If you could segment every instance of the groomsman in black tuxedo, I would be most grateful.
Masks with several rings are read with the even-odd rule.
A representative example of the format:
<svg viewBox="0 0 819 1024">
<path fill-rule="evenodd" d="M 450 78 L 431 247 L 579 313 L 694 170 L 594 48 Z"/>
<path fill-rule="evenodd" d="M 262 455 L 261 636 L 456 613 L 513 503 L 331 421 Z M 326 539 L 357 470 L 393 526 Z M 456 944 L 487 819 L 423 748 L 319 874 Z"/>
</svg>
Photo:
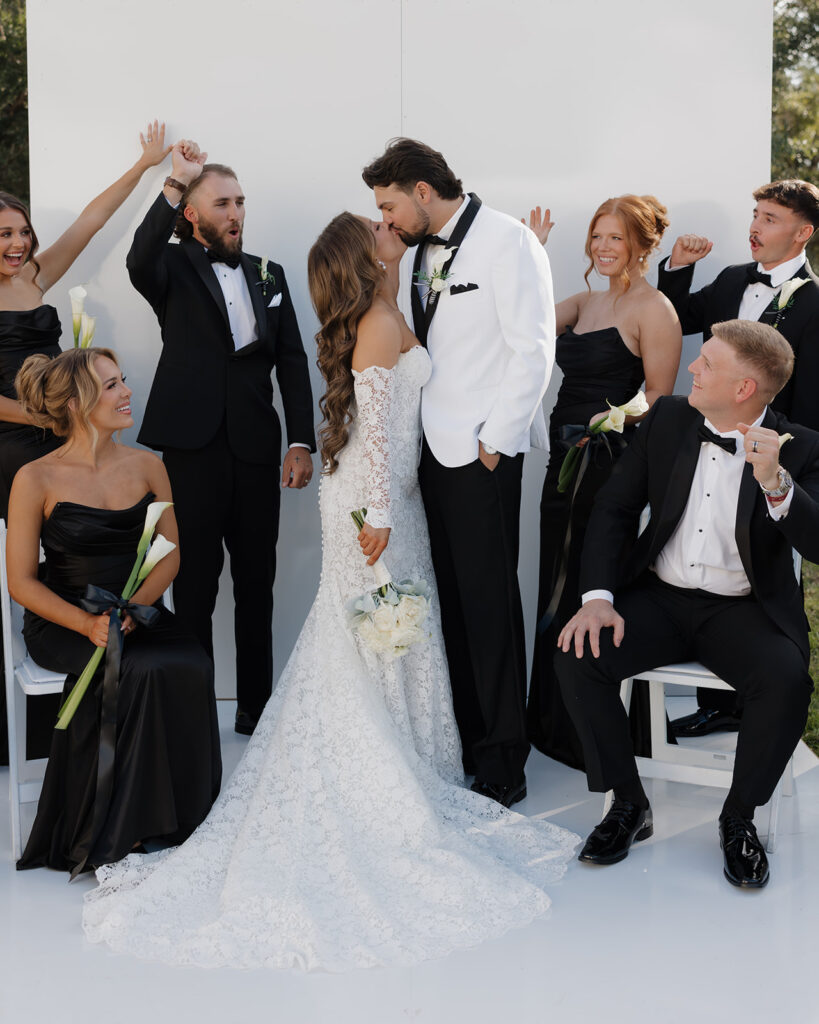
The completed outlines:
<svg viewBox="0 0 819 1024">
<path fill-rule="evenodd" d="M 819 224 L 819 189 L 806 181 L 786 180 L 766 184 L 752 193 L 756 203 L 750 228 L 750 250 L 753 262 L 725 268 L 710 285 L 691 293 L 694 264 L 710 253 L 713 243 L 703 236 L 683 235 L 676 240 L 670 257 L 660 262 L 658 288 L 673 302 L 685 334 L 701 333 L 709 339 L 713 323 L 735 318 L 757 320 L 777 328 L 794 350 L 795 366 L 791 379 L 772 403 L 772 408 L 795 422 L 819 431 L 819 281 L 808 263 L 804 248 Z M 697 736 L 721 729 L 736 730 L 740 720 L 735 695 L 703 688 L 698 690 L 698 711 L 671 724 L 677 736 Z"/>
<path fill-rule="evenodd" d="M 195 144 L 183 140 L 172 148 L 172 173 L 136 233 L 126 262 L 133 285 L 150 303 L 161 325 L 163 346 L 139 435 L 140 443 L 162 451 L 172 486 L 180 535 L 181 567 L 174 584 L 175 611 L 213 657 L 212 618 L 226 546 L 229 553 L 234 590 L 237 694 L 236 732 L 251 734 L 272 690 L 272 613 L 280 498 L 281 426 L 274 407 L 271 373 L 275 369 L 283 403 L 289 447 L 282 466 L 281 487 L 304 488 L 313 474 L 310 452 L 315 451 L 313 404 L 306 357 L 282 266 L 243 253 L 244 196 L 233 170 L 223 165 L 206 163 Z M 181 244 L 169 244 L 173 233 Z"/>
<path fill-rule="evenodd" d="M 473 192 L 467 195 L 441 153 L 413 139 L 398 138 L 362 172 L 386 223 L 410 248 L 401 261 L 399 298 L 405 317 L 432 358 L 432 376 L 423 389 L 421 412 L 424 440 L 418 475 L 427 516 L 456 716 L 463 745 L 465 771 L 476 776 L 472 789 L 509 806 L 526 797 L 524 767 L 529 749 L 525 723 L 526 676 L 523 620 L 517 574 L 523 454 L 533 446 L 548 448 L 548 436 L 541 404 L 554 360 L 554 309 L 549 262 L 535 235 L 515 219 L 487 207 Z"/>
<path fill-rule="evenodd" d="M 768 406 L 790 377 L 794 355 L 784 338 L 767 325 L 737 320 L 713 325 L 713 333 L 689 368 L 694 378 L 690 396 L 659 398 L 596 500 L 583 549 L 581 575 L 582 607 L 560 634 L 555 665 L 566 703 L 583 743 L 590 790 L 615 790 L 613 807 L 589 837 L 579 857 L 584 862 L 609 865 L 625 858 L 633 841 L 649 837 L 653 831 L 651 810 L 639 779 L 626 714 L 619 697 L 620 680 L 664 664 L 696 659 L 738 690 L 744 699 L 733 779 L 718 823 L 727 879 L 740 887 L 763 887 L 768 881 L 768 863 L 753 824 L 754 808 L 768 801 L 804 728 L 812 685 L 809 670 L 808 626 L 792 561 L 792 548 L 815 562 L 819 557 L 819 433 L 791 423 Z M 651 513 L 647 529 L 638 537 L 639 515 L 647 502 Z"/>
</svg>

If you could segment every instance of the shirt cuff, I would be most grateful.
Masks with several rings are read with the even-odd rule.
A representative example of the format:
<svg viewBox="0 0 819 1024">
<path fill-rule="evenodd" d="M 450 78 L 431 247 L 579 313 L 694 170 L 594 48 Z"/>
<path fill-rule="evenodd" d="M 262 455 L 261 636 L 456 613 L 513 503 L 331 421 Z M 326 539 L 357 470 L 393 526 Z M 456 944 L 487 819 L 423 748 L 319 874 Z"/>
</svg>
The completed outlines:
<svg viewBox="0 0 819 1024">
<path fill-rule="evenodd" d="M 300 442 L 293 442 L 289 444 L 289 449 L 296 447 L 307 449 L 309 452 L 310 448 L 310 445 Z"/>
<path fill-rule="evenodd" d="M 772 519 L 778 521 L 786 516 L 793 498 L 794 491 L 794 487 L 791 487 L 788 493 L 782 501 L 774 504 L 766 497 L 768 511 Z"/>
<path fill-rule="evenodd" d="M 599 590 L 593 590 L 583 593 L 581 599 L 582 606 L 590 601 L 598 599 L 605 600 L 613 605 L 614 599 L 613 593 L 607 590 Z"/>
<path fill-rule="evenodd" d="M 176 204 L 170 202 L 167 197 L 164 193 L 164 189 L 162 193 L 162 194 L 169 206 L 173 209 L 178 209 L 178 208 L 180 204 L 178 201 Z"/>
</svg>

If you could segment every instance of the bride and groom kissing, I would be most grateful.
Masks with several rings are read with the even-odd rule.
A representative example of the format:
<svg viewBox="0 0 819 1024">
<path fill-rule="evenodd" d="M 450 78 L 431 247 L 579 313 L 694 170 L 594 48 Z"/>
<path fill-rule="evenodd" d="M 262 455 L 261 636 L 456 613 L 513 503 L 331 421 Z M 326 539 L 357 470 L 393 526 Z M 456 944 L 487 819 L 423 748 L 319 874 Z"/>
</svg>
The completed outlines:
<svg viewBox="0 0 819 1024">
<path fill-rule="evenodd" d="M 88 894 L 83 923 L 89 938 L 140 955 L 200 965 L 345 967 L 413 963 L 482 941 L 546 913 L 551 902 L 543 887 L 561 877 L 578 840 L 571 832 L 507 809 L 526 795 L 525 664 L 522 612 L 517 580 L 522 453 L 547 439 L 541 403 L 552 368 L 555 314 L 547 256 L 529 229 L 467 195 L 439 153 L 411 139 L 397 139 L 362 173 L 382 214 L 382 223 L 342 213 L 319 236 L 307 260 L 311 295 L 319 319 L 318 362 L 326 381 L 320 446 L 325 468 L 320 489 L 323 553 L 320 589 L 296 644 L 236 771 L 203 824 L 181 847 L 98 869 L 99 888 Z M 348 631 L 343 608 L 350 597 L 373 588 L 372 564 L 385 552 L 393 578 L 435 579 L 441 607 L 426 620 L 430 638 L 394 660 L 366 648 Z M 351 510 L 368 509 L 359 537 L 349 521 Z M 464 771 L 476 777 L 470 791 L 464 787 Z"/>
</svg>

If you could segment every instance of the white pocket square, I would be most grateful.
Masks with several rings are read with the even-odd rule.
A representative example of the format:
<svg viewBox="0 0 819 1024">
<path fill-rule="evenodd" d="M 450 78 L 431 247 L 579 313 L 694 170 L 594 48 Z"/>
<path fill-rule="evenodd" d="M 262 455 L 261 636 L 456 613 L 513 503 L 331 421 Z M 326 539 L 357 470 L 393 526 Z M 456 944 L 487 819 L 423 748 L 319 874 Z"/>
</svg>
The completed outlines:
<svg viewBox="0 0 819 1024">
<path fill-rule="evenodd" d="M 282 299 L 282 293 L 276 293 L 268 304 L 268 308 L 280 306 Z"/>
</svg>

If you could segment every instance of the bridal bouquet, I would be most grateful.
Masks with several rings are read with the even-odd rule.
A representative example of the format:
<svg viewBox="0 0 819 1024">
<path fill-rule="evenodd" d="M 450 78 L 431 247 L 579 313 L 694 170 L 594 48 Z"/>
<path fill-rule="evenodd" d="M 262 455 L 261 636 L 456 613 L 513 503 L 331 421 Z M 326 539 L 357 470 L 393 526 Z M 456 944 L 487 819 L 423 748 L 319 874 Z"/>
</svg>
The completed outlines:
<svg viewBox="0 0 819 1024">
<path fill-rule="evenodd" d="M 87 589 L 86 598 L 92 597 L 101 602 L 103 607 L 93 610 L 100 614 L 107 605 L 111 607 L 112 621 L 121 619 L 123 612 L 130 613 L 147 624 L 158 616 L 156 610 L 128 604 L 133 595 L 158 562 L 177 546 L 159 533 L 152 541 L 154 531 L 161 515 L 173 503 L 161 501 L 150 503 L 147 509 L 143 531 L 137 549 L 135 563 L 119 600 L 115 595 L 91 586 Z M 110 653 L 107 648 L 97 647 L 58 713 L 57 730 L 65 730 L 73 717 L 105 653 Z"/>
<path fill-rule="evenodd" d="M 372 567 L 377 585 L 375 589 L 349 601 L 346 607 L 348 624 L 368 649 L 392 659 L 403 656 L 413 644 L 425 641 L 430 636 L 422 627 L 430 608 L 430 590 L 425 580 L 394 582 L 381 558 Z M 357 509 L 350 514 L 359 532 L 363 527 L 367 509 Z"/>
<path fill-rule="evenodd" d="M 560 494 L 569 488 L 577 472 L 578 464 L 583 448 L 593 436 L 614 431 L 622 434 L 626 416 L 639 416 L 647 412 L 649 407 L 644 392 L 640 391 L 629 401 L 620 406 L 615 406 L 607 402 L 611 411 L 589 427 L 580 442 L 569 449 L 561 466 L 557 489 Z"/>
</svg>

